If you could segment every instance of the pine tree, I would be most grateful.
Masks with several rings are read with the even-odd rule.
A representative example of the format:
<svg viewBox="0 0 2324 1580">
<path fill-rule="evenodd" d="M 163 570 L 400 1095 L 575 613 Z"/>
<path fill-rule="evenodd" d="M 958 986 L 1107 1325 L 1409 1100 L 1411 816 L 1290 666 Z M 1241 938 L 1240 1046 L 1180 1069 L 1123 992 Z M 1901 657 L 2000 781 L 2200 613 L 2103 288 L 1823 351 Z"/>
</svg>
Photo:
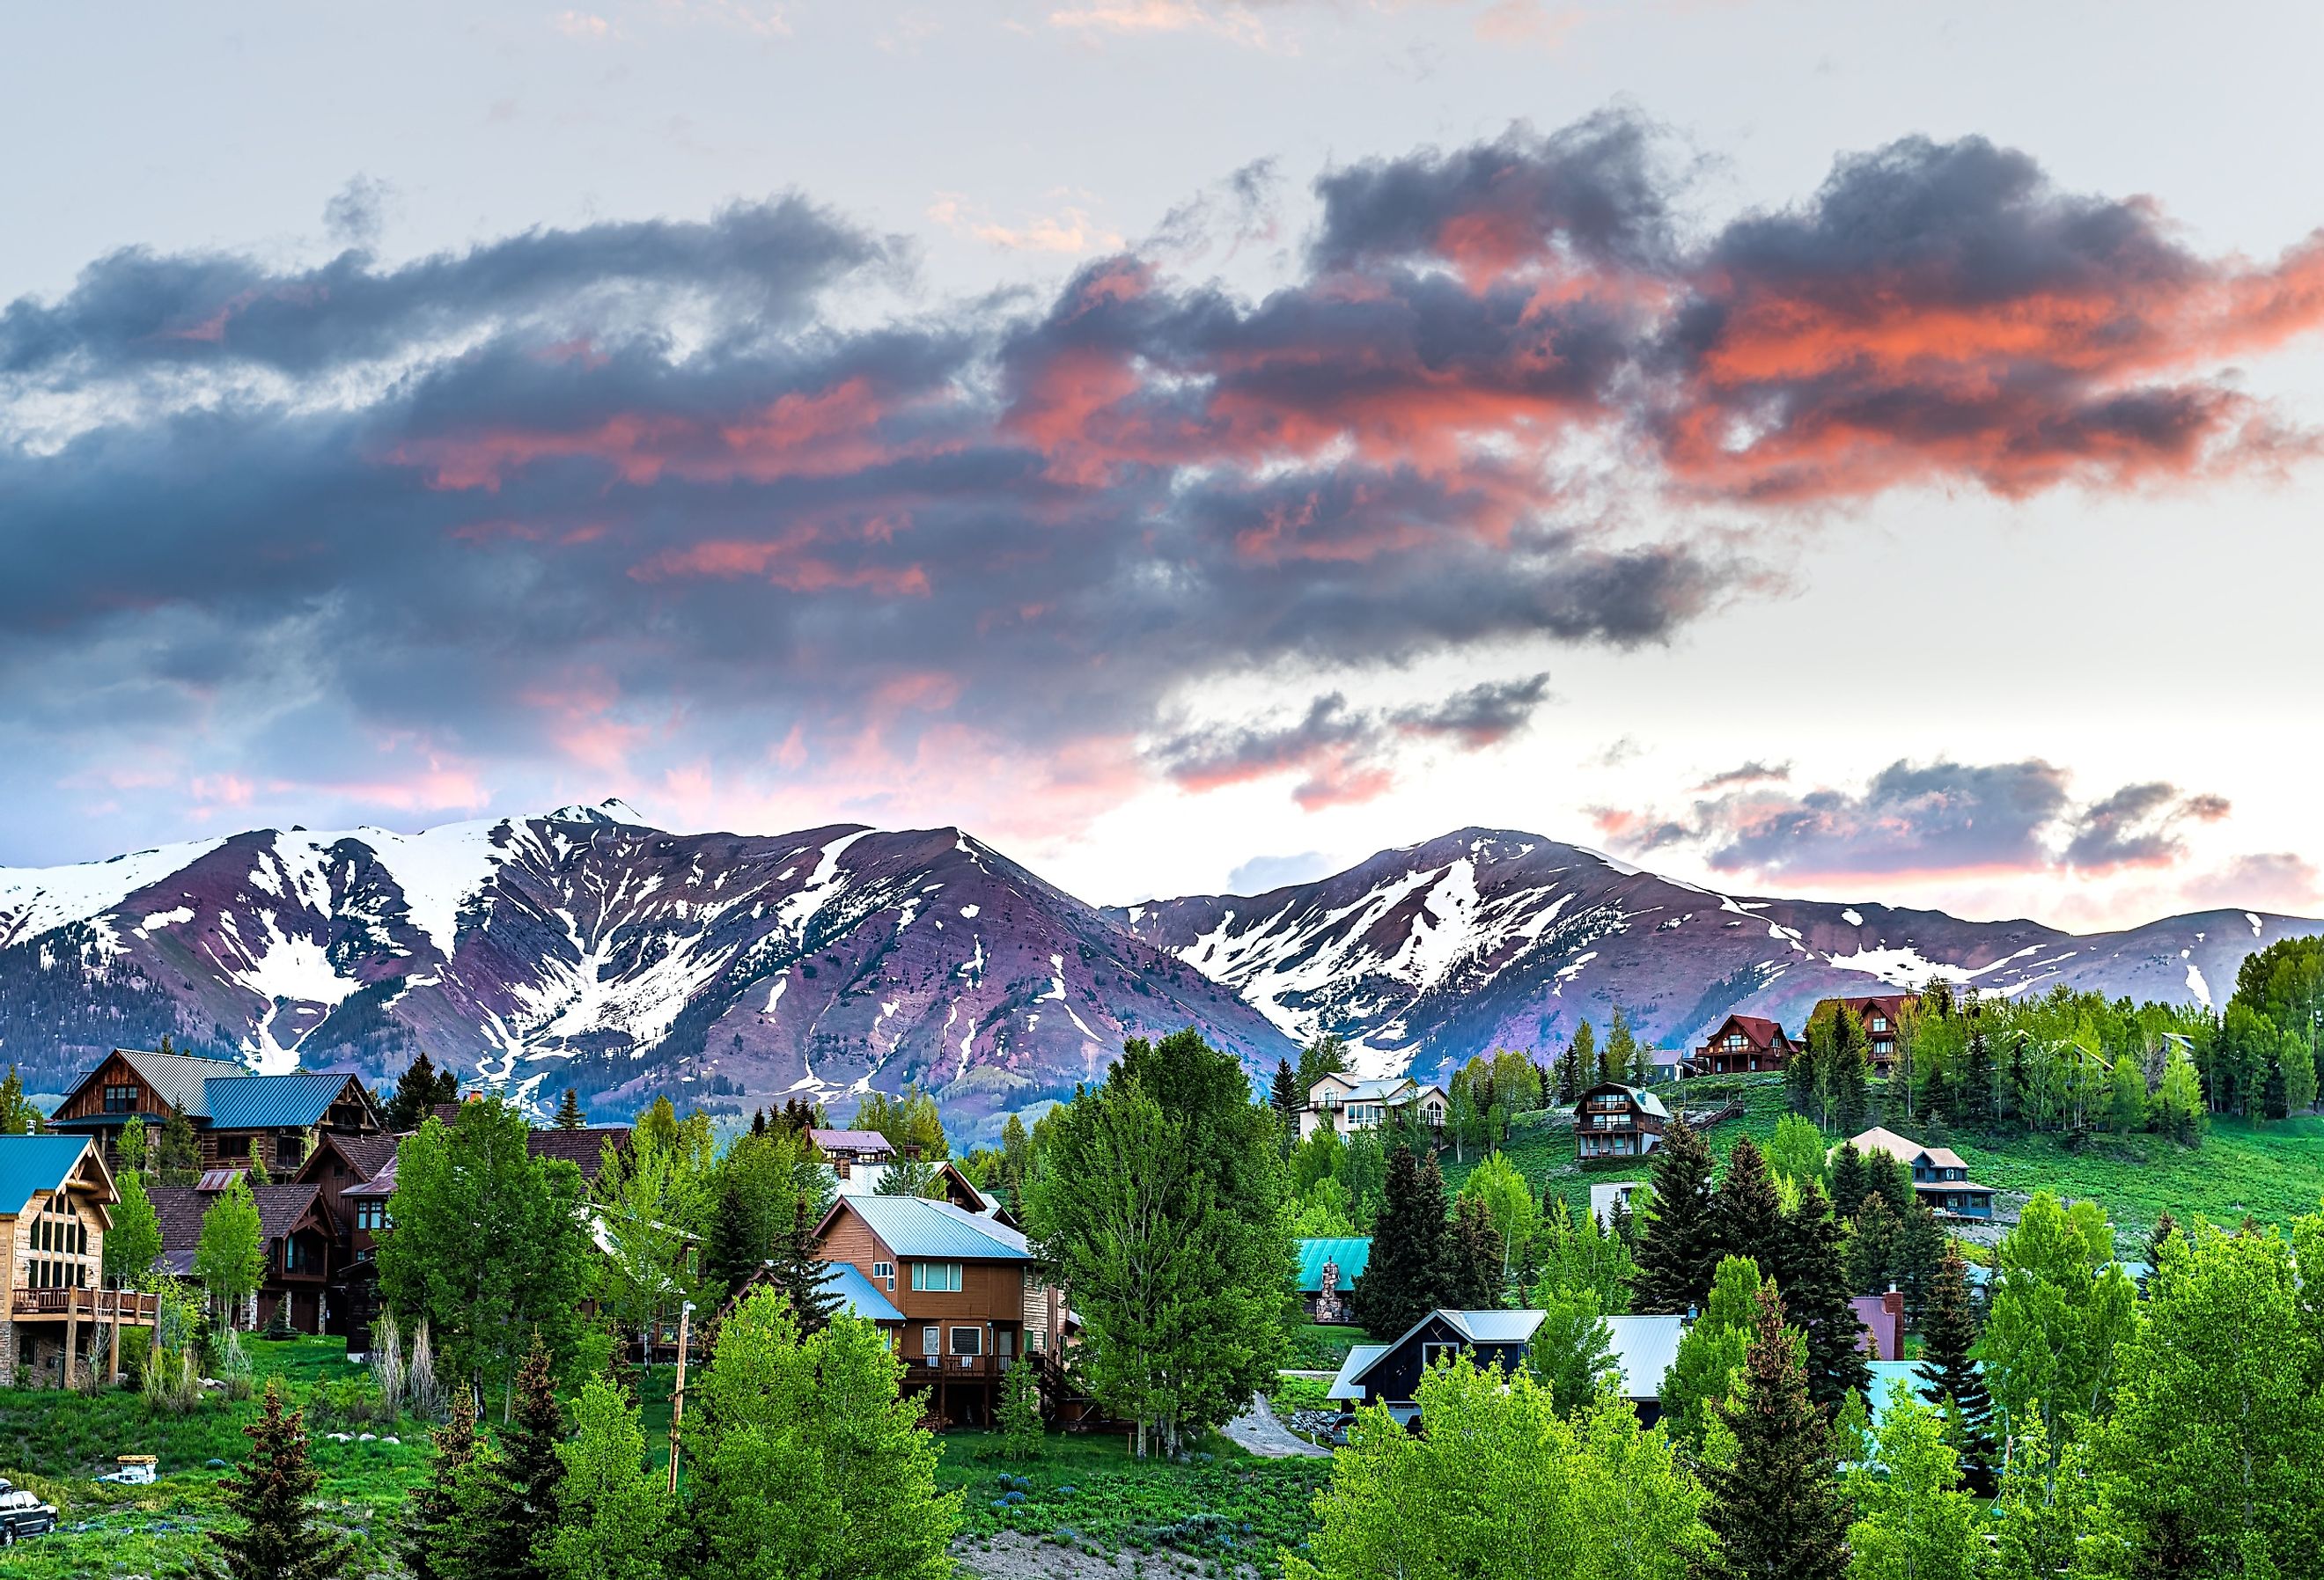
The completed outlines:
<svg viewBox="0 0 2324 1580">
<path fill-rule="evenodd" d="M 1487 1203 L 1480 1197 L 1462 1197 L 1455 1204 L 1454 1220 L 1447 1234 L 1446 1249 L 1449 1259 L 1443 1301 L 1454 1309 L 1498 1309 L 1504 1304 L 1503 1247 Z"/>
<path fill-rule="evenodd" d="M 776 1235 L 765 1257 L 767 1281 L 788 1298 L 800 1336 L 812 1336 L 827 1326 L 840 1304 L 838 1296 L 825 1284 L 826 1266 L 815 1256 L 814 1223 L 809 1216 L 809 1203 L 803 1195 L 795 1201 L 792 1225 Z"/>
<path fill-rule="evenodd" d="M 1955 1098 L 1961 1122 L 1976 1126 L 1989 1123 L 1994 1116 L 1994 1071 L 1991 1052 L 1981 1016 L 1973 1013 L 1955 1087 Z"/>
<path fill-rule="evenodd" d="M 1903 1229 L 1883 1197 L 1868 1194 L 1854 1216 L 1853 1230 L 1845 1239 L 1844 1260 L 1850 1289 L 1860 1294 L 1882 1294 L 1894 1280 Z"/>
<path fill-rule="evenodd" d="M 763 1263 L 765 1249 L 759 1228 L 739 1181 L 730 1171 L 720 1192 L 703 1252 L 703 1271 L 716 1298 L 723 1299 L 737 1293 Z"/>
<path fill-rule="evenodd" d="M 1820 1188 L 1812 1182 L 1803 1187 L 1797 1206 L 1784 1217 L 1784 1232 L 1772 1271 L 1792 1323 L 1804 1341 L 1806 1386 L 1813 1401 L 1829 1414 L 1837 1412 L 1849 1393 L 1868 1394 L 1870 1376 L 1864 1354 L 1857 1348 L 1862 1327 L 1854 1311 L 1842 1248 L 1844 1233 Z"/>
<path fill-rule="evenodd" d="M 1908 1320 L 1917 1328 L 1922 1323 L 1949 1243 L 1930 1209 L 1915 1201 L 1897 1236 L 1894 1275 L 1903 1295 Z"/>
<path fill-rule="evenodd" d="M 342 1534 L 316 1526 L 309 1506 L 321 1478 L 309 1460 L 301 1409 L 284 1413 L 280 1381 L 269 1379 L 259 1418 L 243 1429 L 253 1444 L 252 1454 L 224 1484 L 224 1501 L 243 1524 L 239 1529 L 213 1530 L 210 1537 L 233 1580 L 333 1580 L 347 1572 L 353 1544 Z"/>
<path fill-rule="evenodd" d="M 5 1078 L 0 1078 L 0 1134 L 35 1134 L 40 1130 L 40 1118 L 37 1109 L 26 1097 L 16 1065 L 11 1061 Z"/>
<path fill-rule="evenodd" d="M 1730 1461 L 1706 1465 L 1702 1475 L 1711 1495 L 1703 1515 L 1721 1544 L 1711 1572 L 1731 1580 L 1840 1580 L 1847 1571 L 1849 1506 L 1838 1483 L 1826 1416 L 1813 1403 L 1784 1324 L 1784 1305 L 1774 1289 L 1762 1289 L 1739 1402 L 1720 1409 L 1720 1418 L 1736 1439 Z"/>
<path fill-rule="evenodd" d="M 1629 1082 L 1631 1076 L 1631 1066 L 1637 1050 L 1637 1040 L 1624 1011 L 1618 1005 L 1614 1009 L 1611 1028 L 1598 1058 L 1598 1080 L 1600 1084 Z"/>
<path fill-rule="evenodd" d="M 171 1187 L 189 1187 L 199 1182 L 200 1153 L 190 1120 L 183 1109 L 173 1103 L 171 1112 L 163 1124 L 158 1149 L 157 1169 L 160 1184 Z"/>
<path fill-rule="evenodd" d="M 1847 1204 L 1860 1204 L 1869 1188 L 1863 1157 L 1851 1141 L 1844 1141 L 1833 1154 L 1830 1169 L 1830 1192 L 1833 1202 Z"/>
<path fill-rule="evenodd" d="M 1305 1104 L 1305 1095 L 1298 1086 L 1296 1074 L 1287 1058 L 1279 1058 L 1270 1094 L 1270 1104 L 1277 1116 L 1280 1132 L 1279 1143 L 1286 1155 L 1297 1139 L 1299 1115 Z"/>
<path fill-rule="evenodd" d="M 2154 1273 L 2162 1266 L 2165 1246 L 2174 1234 L 2179 1233 L 2179 1225 L 2172 1214 L 2166 1209 L 2159 1213 L 2147 1237 L 2144 1247 L 2144 1260 L 2148 1271 L 2138 1282 L 2142 1297 L 2146 1293 Z"/>
<path fill-rule="evenodd" d="M 1425 1169 L 1407 1149 L 1395 1148 L 1388 1153 L 1384 1206 L 1375 1225 L 1368 1266 L 1351 1288 L 1351 1307 L 1357 1321 L 1375 1338 L 1386 1342 L 1401 1335 L 1425 1314 L 1446 1304 L 1446 1220 L 1442 1178 L 1432 1156 Z"/>
<path fill-rule="evenodd" d="M 456 1076 L 445 1072 L 452 1079 L 454 1090 L 449 1097 L 439 1096 L 441 1084 L 438 1070 L 424 1050 L 417 1056 L 400 1078 L 396 1089 L 383 1109 L 383 1121 L 391 1134 L 416 1131 L 438 1101 L 456 1101 Z"/>
<path fill-rule="evenodd" d="M 410 1492 L 397 1551 L 416 1580 L 451 1580 L 461 1571 L 445 1563 L 458 1516 L 458 1487 L 479 1453 L 475 1401 L 472 1390 L 464 1385 L 454 1390 L 446 1423 L 433 1431 L 434 1459 L 430 1478 Z"/>
<path fill-rule="evenodd" d="M 1004 1457 L 1021 1462 L 1038 1458 L 1044 1446 L 1040 1394 L 1035 1369 L 1029 1358 L 1020 1357 L 1010 1365 L 1003 1382 L 1002 1396 L 996 1420 Z"/>
<path fill-rule="evenodd" d="M 1712 1201 L 1712 1233 L 1720 1255 L 1746 1258 L 1763 1267 L 1775 1265 L 1777 1249 L 1784 1234 L 1781 1200 L 1763 1152 L 1748 1136 L 1737 1140 Z"/>
<path fill-rule="evenodd" d="M 1964 1480 L 1981 1495 L 1991 1496 L 1995 1490 L 1994 1444 L 1991 1429 L 1992 1402 L 1971 1354 L 1978 1334 L 1967 1281 L 1967 1264 L 1957 1249 L 1948 1247 L 1931 1288 L 1926 1318 L 1923 1326 L 1923 1353 L 1917 1372 L 1923 1400 L 1945 1410 L 1954 1446 L 1960 1455 Z"/>
<path fill-rule="evenodd" d="M 1702 1306 L 1722 1253 L 1713 1211 L 1712 1160 L 1706 1144 L 1683 1116 L 1674 1117 L 1656 1152 L 1653 1178 L 1653 1215 L 1637 1242 L 1633 1310 L 1642 1313 L 1682 1314 Z"/>
<path fill-rule="evenodd" d="M 1842 1134 L 1855 1134 L 1862 1131 L 1870 1112 L 1867 1065 L 1863 1047 L 1858 1043 L 1837 1051 L 1830 1072 L 1832 1088 L 1832 1116 Z"/>
<path fill-rule="evenodd" d="M 564 1092 L 562 1100 L 554 1118 L 555 1128 L 567 1132 L 577 1131 L 586 1128 L 586 1120 L 577 1100 L 576 1089 L 568 1087 Z M 763 1133 L 763 1115 L 759 1119 L 759 1133 Z"/>
<path fill-rule="evenodd" d="M 528 1357 L 517 1374 L 514 1416 L 501 1434 L 501 1455 L 488 1462 L 477 1501 L 463 1502 L 463 1515 L 469 1522 L 462 1541 L 469 1573 L 502 1580 L 547 1580 L 539 1550 L 558 1519 L 558 1489 L 564 1469 L 557 1450 L 564 1433 L 563 1413 L 556 1394 L 549 1351 L 536 1332 Z"/>
<path fill-rule="evenodd" d="M 1591 1022 L 1585 1019 L 1576 1030 L 1568 1051 L 1570 1064 L 1568 1077 L 1572 1089 L 1571 1093 L 1561 1092 L 1563 1101 L 1574 1101 L 1582 1091 L 1600 1080 L 1596 1033 Z"/>
</svg>

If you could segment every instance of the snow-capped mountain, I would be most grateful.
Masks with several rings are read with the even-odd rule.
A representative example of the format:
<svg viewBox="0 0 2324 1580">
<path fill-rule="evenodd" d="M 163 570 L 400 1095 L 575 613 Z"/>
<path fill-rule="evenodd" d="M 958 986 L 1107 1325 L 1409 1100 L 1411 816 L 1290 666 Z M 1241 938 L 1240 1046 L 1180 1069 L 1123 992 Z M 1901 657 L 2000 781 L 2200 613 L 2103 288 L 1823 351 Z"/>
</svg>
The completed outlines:
<svg viewBox="0 0 2324 1580">
<path fill-rule="evenodd" d="M 885 833 L 847 825 L 775 836 L 664 834 L 615 802 L 526 818 L 459 824 L 422 833 L 258 831 L 60 870 L 0 872 L 0 1049 L 54 1090 L 106 1046 L 158 1040 L 237 1052 L 261 1068 L 346 1065 L 378 1075 L 400 1069 L 417 1048 L 523 1093 L 574 1086 L 615 1111 L 663 1089 L 706 1096 L 834 1095 L 917 1080 L 970 1118 L 1056 1095 L 1103 1069 L 1124 1039 L 1197 1025 L 1217 1043 L 1268 1064 L 1289 1044 L 1231 991 L 1110 925 L 1099 913 L 956 829 Z"/>
<path fill-rule="evenodd" d="M 1923 984 L 1933 974 L 2006 995 L 2064 984 L 2144 1000 L 2225 1002 L 2245 955 L 2281 937 L 2324 931 L 2324 922 L 2230 910 L 2175 917 L 2116 934 L 2077 936 L 2029 921 L 1969 922 L 1934 911 L 1720 894 L 1642 871 L 1594 851 L 1521 833 L 1472 828 L 1379 855 L 1333 877 L 1250 896 L 1198 896 L 1120 908 L 1107 913 L 1122 927 L 1235 990 L 1294 1041 L 1334 1030 L 1354 1043 L 1368 1071 L 1435 1073 L 1502 1045 L 1548 1053 L 1588 1018 L 1602 1031 L 1618 1003 L 1644 1036 L 1668 1047 L 1691 1046 L 1736 1009 L 1777 1017 L 1796 1030 L 1817 998 Z"/>
<path fill-rule="evenodd" d="M 1355 1040 L 1366 1068 L 1431 1073 L 1500 1045 L 1551 1054 L 1585 1017 L 1604 1027 L 1616 1003 L 1663 1046 L 1689 1046 L 1735 1008 L 1799 1021 L 1818 996 L 1921 984 L 1934 972 L 2004 994 L 2066 984 L 2144 999 L 2223 1001 L 2246 953 L 2279 937 L 2324 930 L 2324 923 L 2232 910 L 2169 919 L 2125 932 L 2080 938 L 2027 921 L 1975 923 L 1932 911 L 1717 894 L 1529 834 L 1471 829 L 1378 855 L 1338 875 L 1254 896 L 1198 896 L 1101 911 L 956 829 L 886 832 L 844 825 L 779 836 L 664 833 L 610 802 L 423 832 L 259 830 L 58 869 L 0 871 L 0 1057 L 19 1063 L 32 1090 L 59 1091 L 105 1049 L 159 1042 L 237 1055 L 260 1068 L 347 1067 L 386 1076 L 420 1051 L 530 1096 L 576 1087 L 604 1113 L 625 1113 L 660 1091 L 745 1108 L 797 1093 L 830 1098 L 918 1081 L 971 1132 L 1101 1074 L 1124 1039 L 1194 1025 L 1262 1076 L 1299 1043 L 1328 1029 Z"/>
</svg>

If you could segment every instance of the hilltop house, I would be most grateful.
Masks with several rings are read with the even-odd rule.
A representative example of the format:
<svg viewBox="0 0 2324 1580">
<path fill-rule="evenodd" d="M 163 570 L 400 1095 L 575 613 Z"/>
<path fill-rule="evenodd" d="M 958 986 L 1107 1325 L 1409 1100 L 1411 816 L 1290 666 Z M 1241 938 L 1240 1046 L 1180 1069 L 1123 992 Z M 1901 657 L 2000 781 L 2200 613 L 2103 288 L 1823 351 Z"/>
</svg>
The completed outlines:
<svg viewBox="0 0 2324 1580">
<path fill-rule="evenodd" d="M 1523 1365 L 1532 1336 L 1545 1316 L 1541 1310 L 1432 1310 L 1394 1342 L 1352 1345 L 1327 1395 L 1344 1409 L 1384 1401 L 1397 1421 L 1411 1427 L 1417 1420 L 1416 1389 L 1428 1366 L 1444 1356 L 1462 1356 L 1480 1366 L 1497 1366 L 1506 1376 Z"/>
<path fill-rule="evenodd" d="M 1948 1148 L 1929 1148 L 1882 1127 L 1873 1127 L 1850 1140 L 1859 1155 L 1880 1151 L 1907 1165 L 1917 1199 L 1937 1215 L 1990 1220 L 1994 1188 L 1969 1180 L 1966 1161 Z"/>
<path fill-rule="evenodd" d="M 1038 1281 L 1025 1236 L 994 1218 L 977 1215 L 952 1204 L 918 1197 L 848 1195 L 838 1198 L 814 1232 L 818 1260 L 850 1267 L 896 1314 L 893 1330 L 906 1364 L 905 1386 L 928 1389 L 930 1411 L 942 1419 L 988 1426 L 996 1417 L 1002 1376 L 1019 1360 L 1053 1349 L 1067 1321 L 1062 1293 Z"/>
<path fill-rule="evenodd" d="M 1719 1075 L 1782 1071 L 1798 1046 L 1774 1020 L 1742 1014 L 1729 1014 L 1696 1051 L 1689 1073 Z"/>
<path fill-rule="evenodd" d="M 1637 1087 L 1609 1083 L 1591 1087 L 1579 1095 L 1574 1112 L 1578 1157 L 1581 1161 L 1645 1157 L 1658 1146 L 1671 1116 L 1660 1098 Z"/>
<path fill-rule="evenodd" d="M 1886 1076 L 1896 1062 L 1899 1025 L 1904 1012 L 1920 1002 L 1917 993 L 1902 993 L 1820 1000 L 1810 1015 L 1811 1020 L 1827 1005 L 1843 1007 L 1856 1016 L 1864 1032 L 1867 1062 L 1877 1072 Z"/>
<path fill-rule="evenodd" d="M 806 1133 L 835 1174 L 844 1180 L 849 1178 L 852 1170 L 858 1166 L 881 1167 L 895 1160 L 898 1155 L 892 1144 L 880 1132 L 861 1130 L 811 1128 Z"/>
<path fill-rule="evenodd" d="M 69 1092 L 47 1123 L 53 1132 L 88 1135 L 100 1140 L 108 1168 L 117 1166 L 119 1132 L 133 1118 L 145 1122 L 152 1143 L 175 1107 L 184 1111 L 196 1132 L 204 1165 L 233 1167 L 246 1160 L 254 1143 L 270 1170 L 286 1178 L 300 1169 L 319 1136 L 379 1133 L 383 1129 L 374 1097 L 355 1076 L 341 1072 L 297 1072 L 275 1076 L 257 1076 L 229 1061 L 180 1054 L 115 1049 Z"/>
<path fill-rule="evenodd" d="M 119 1373 L 119 1332 L 123 1326 L 152 1326 L 158 1297 L 102 1289 L 103 1242 L 119 1197 L 96 1143 L 86 1135 L 0 1136 L 0 1288 L 6 1295 L 0 1311 L 0 1388 L 62 1384 L 100 1364 L 107 1379 Z"/>
<path fill-rule="evenodd" d="M 1300 1136 L 1304 1141 L 1327 1123 L 1342 1132 L 1377 1127 L 1402 1111 L 1411 1110 L 1420 1123 L 1433 1131 L 1443 1129 L 1449 1101 L 1439 1086 L 1419 1084 L 1406 1076 L 1361 1079 L 1344 1073 L 1322 1076 L 1310 1087 L 1307 1104 L 1300 1114 Z"/>
<path fill-rule="evenodd" d="M 284 1310 L 288 1326 L 310 1335 L 325 1331 L 327 1295 L 341 1236 L 336 1218 L 325 1205 L 322 1187 L 310 1182 L 254 1186 L 251 1189 L 259 1215 L 264 1259 L 261 1285 L 229 1318 L 238 1326 L 255 1330 L 272 1324 L 278 1307 Z M 147 1188 L 163 1234 L 160 1269 L 176 1278 L 192 1280 L 204 1217 L 217 1199 L 244 1170 L 222 1168 L 207 1172 L 196 1187 L 152 1187 Z"/>
</svg>

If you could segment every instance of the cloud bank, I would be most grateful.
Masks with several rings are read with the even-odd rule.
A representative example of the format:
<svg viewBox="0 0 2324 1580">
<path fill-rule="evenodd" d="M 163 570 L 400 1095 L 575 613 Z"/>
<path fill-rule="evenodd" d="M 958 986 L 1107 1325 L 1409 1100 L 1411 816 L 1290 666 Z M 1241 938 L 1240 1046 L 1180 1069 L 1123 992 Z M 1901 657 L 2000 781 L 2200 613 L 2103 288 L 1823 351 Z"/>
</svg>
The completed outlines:
<svg viewBox="0 0 2324 1580">
<path fill-rule="evenodd" d="M 1751 567 L 1687 522 L 1702 505 L 1768 520 L 1914 486 L 2105 490 L 2281 461 L 2305 448 L 2227 373 L 2324 318 L 2324 242 L 2264 263 L 2189 252 L 2151 202 L 2060 192 L 2028 156 L 1984 143 L 1907 141 L 1842 160 L 1806 201 L 1690 234 L 1685 170 L 1657 127 L 1611 113 L 1556 131 L 1350 165 L 1315 181 L 1320 217 L 1294 278 L 1255 300 L 1171 272 L 1171 245 L 1120 250 L 1084 264 L 1052 295 L 862 312 L 910 277 L 908 249 L 796 194 L 737 205 L 705 220 L 605 221 L 391 264 L 368 253 L 383 189 L 358 180 L 329 216 L 344 251 L 306 268 L 228 253 L 122 252 L 94 261 L 63 295 L 0 308 L 0 730 L 23 773 L 120 797 L 240 804 L 296 790 L 410 811 L 477 805 L 511 778 L 784 787 L 907 808 L 967 786 L 1049 827 L 1161 781 L 1198 788 L 1280 775 L 1311 806 L 1378 794 L 1403 752 L 1489 747 L 1545 707 L 1547 649 L 1657 643 L 1753 585 Z M 1863 799 L 1732 793 L 1667 823 L 1764 872 L 2021 858 L 2069 815 L 2054 769 L 1892 768 Z M 1446 657 L 1490 670 L 1434 704 L 1380 706 L 1329 679 L 1280 719 L 1189 719 L 1188 698 L 1222 675 L 1391 675 Z M 2076 815 L 2063 860 L 2091 867 L 2151 861 L 2198 805 L 2137 785 Z"/>
</svg>

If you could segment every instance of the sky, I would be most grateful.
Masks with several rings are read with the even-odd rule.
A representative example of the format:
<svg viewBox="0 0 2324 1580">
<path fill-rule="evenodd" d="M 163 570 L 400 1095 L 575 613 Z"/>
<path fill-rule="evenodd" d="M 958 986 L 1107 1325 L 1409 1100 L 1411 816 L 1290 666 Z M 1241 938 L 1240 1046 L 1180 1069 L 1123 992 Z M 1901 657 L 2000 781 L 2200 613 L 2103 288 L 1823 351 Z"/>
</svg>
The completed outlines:
<svg viewBox="0 0 2324 1580">
<path fill-rule="evenodd" d="M 0 864 L 55 864 L 254 826 L 418 827 L 618 795 L 671 829 L 963 825 L 1091 901 L 1268 887 L 1472 823 L 1569 839 L 1727 892 L 1879 901 L 2090 929 L 2204 906 L 2319 913 L 2318 584 L 2323 582 L 2324 194 L 2309 180 L 2314 7 L 1373 0 L 338 5 L 250 4 L 19 9 L 0 33 Z"/>
</svg>

